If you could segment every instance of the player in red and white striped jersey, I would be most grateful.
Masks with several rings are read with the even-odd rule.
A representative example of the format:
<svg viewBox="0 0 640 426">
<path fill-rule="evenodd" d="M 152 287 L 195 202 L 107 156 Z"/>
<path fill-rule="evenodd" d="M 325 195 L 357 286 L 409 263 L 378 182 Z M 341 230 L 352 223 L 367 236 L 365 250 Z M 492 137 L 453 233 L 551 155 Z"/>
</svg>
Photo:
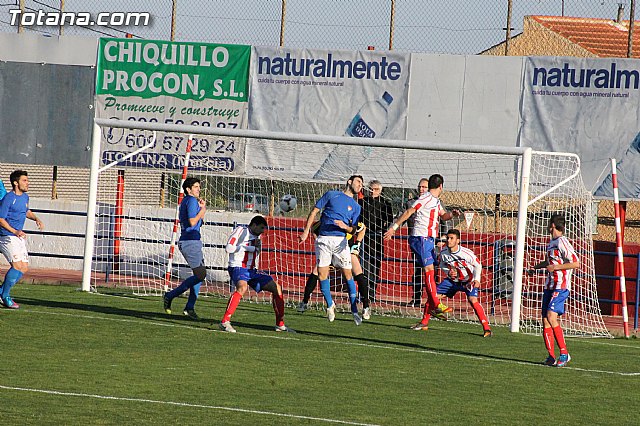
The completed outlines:
<svg viewBox="0 0 640 426">
<path fill-rule="evenodd" d="M 425 305 L 422 324 L 427 324 L 432 314 L 438 314 L 452 311 L 438 300 L 436 291 L 434 263 L 436 259 L 435 240 L 438 236 L 439 222 L 448 220 L 455 216 L 460 215 L 460 211 L 456 210 L 449 212 L 445 210 L 439 199 L 443 191 L 444 178 L 437 173 L 428 178 L 428 191 L 420 196 L 392 225 L 384 235 L 384 240 L 390 240 L 398 229 L 409 217 L 415 213 L 414 225 L 412 234 L 409 238 L 409 245 L 416 257 L 416 261 L 422 266 L 425 272 L 425 282 L 427 290 L 428 301 Z"/>
<path fill-rule="evenodd" d="M 543 363 L 550 366 L 564 367 L 571 359 L 567 349 L 562 329 L 558 317 L 565 313 L 565 302 L 569 296 L 571 285 L 572 270 L 579 267 L 579 259 L 572 245 L 564 235 L 565 227 L 565 218 L 560 215 L 553 215 L 550 219 L 548 228 L 551 238 L 546 250 L 546 259 L 535 266 L 534 269 L 547 269 L 547 276 L 542 302 L 543 334 L 545 345 L 549 355 Z M 560 350 L 560 355 L 556 362 L 555 353 L 554 337 Z"/>
<path fill-rule="evenodd" d="M 284 300 L 281 286 L 275 282 L 271 276 L 257 272 L 257 261 L 262 248 L 260 235 L 265 232 L 268 225 L 266 219 L 261 216 L 254 216 L 248 226 L 242 225 L 236 227 L 230 236 L 225 248 L 229 256 L 228 270 L 232 283 L 236 285 L 236 290 L 230 297 L 227 308 L 220 324 L 220 329 L 227 332 L 237 332 L 232 326 L 230 320 L 240 301 L 250 287 L 258 293 L 264 290 L 272 293 L 272 302 L 276 318 L 275 331 L 293 332 L 284 323 Z"/>
<path fill-rule="evenodd" d="M 442 250 L 439 256 L 439 267 L 445 273 L 446 278 L 438 284 L 437 289 L 438 297 L 454 297 L 456 293 L 462 291 L 466 294 L 468 302 L 471 306 L 479 319 L 483 328 L 483 337 L 490 337 L 492 334 L 489 323 L 483 308 L 478 299 L 482 268 L 480 261 L 473 251 L 465 247 L 460 246 L 460 232 L 456 229 L 450 229 L 447 233 L 447 247 Z"/>
</svg>

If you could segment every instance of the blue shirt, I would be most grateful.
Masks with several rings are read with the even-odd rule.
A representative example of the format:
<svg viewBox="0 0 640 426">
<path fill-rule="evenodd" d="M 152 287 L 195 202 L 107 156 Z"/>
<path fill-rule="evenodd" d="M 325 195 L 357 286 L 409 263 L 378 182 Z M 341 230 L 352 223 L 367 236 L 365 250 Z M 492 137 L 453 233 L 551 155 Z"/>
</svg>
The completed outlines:
<svg viewBox="0 0 640 426">
<path fill-rule="evenodd" d="M 181 226 L 181 233 L 180 240 L 200 240 L 201 238 L 200 228 L 202 224 L 202 218 L 193 226 L 190 225 L 189 219 L 196 217 L 200 210 L 198 199 L 190 195 L 188 195 L 183 198 L 179 211 L 179 219 Z"/>
<path fill-rule="evenodd" d="M 29 196 L 25 192 L 21 195 L 17 195 L 12 191 L 7 193 L 0 203 L 0 217 L 6 220 L 10 226 L 17 230 L 23 230 L 27 212 L 29 209 L 28 205 L 29 201 Z M 0 227 L 0 236 L 7 236 L 14 235 L 3 227 Z"/>
<path fill-rule="evenodd" d="M 349 196 L 342 191 L 332 191 L 327 191 L 317 202 L 315 207 L 323 210 L 320 220 L 319 236 L 346 236 L 346 231 L 334 224 L 334 220 L 341 220 L 346 224 L 350 226 L 356 224 L 361 212 L 361 208 L 354 198 Z"/>
</svg>

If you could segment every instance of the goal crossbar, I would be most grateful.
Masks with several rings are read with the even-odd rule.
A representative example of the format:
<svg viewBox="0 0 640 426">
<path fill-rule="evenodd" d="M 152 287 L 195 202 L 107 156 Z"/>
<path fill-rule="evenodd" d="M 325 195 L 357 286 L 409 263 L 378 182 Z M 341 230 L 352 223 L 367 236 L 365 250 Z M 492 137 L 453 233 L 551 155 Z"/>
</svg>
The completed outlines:
<svg viewBox="0 0 640 426">
<path fill-rule="evenodd" d="M 242 129 L 236 129 L 142 122 L 134 122 L 125 120 L 95 119 L 92 144 L 92 163 L 90 177 L 89 200 L 84 256 L 84 264 L 82 289 L 89 292 L 91 288 L 91 267 L 94 248 L 98 181 L 101 170 L 99 166 L 101 151 L 101 128 L 111 128 L 136 129 L 157 132 L 189 134 L 239 138 L 302 142 L 316 144 L 325 144 L 403 149 L 429 150 L 453 153 L 475 153 L 513 156 L 517 158 L 514 169 L 518 178 L 516 184 L 518 203 L 516 235 L 513 271 L 513 293 L 512 314 L 510 320 L 510 330 L 517 333 L 520 329 L 520 305 L 519 301 L 522 297 L 528 210 L 531 204 L 529 197 L 529 188 L 531 176 L 532 155 L 537 152 L 528 147 L 516 147 L 473 145 L 460 145 L 419 141 L 412 141 L 392 139 L 358 138 L 310 134 L 276 132 Z M 554 191 L 558 187 L 577 176 L 573 175 L 545 189 L 544 194 L 536 194 L 536 200 Z M 575 154 L 565 153 L 552 153 L 575 158 L 579 165 L 579 159 Z"/>
</svg>

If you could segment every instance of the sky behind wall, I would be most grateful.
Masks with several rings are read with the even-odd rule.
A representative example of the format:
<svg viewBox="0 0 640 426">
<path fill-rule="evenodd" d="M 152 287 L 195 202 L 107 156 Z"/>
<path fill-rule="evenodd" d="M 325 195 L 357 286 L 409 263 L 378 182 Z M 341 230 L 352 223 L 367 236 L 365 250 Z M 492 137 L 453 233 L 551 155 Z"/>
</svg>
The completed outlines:
<svg viewBox="0 0 640 426">
<path fill-rule="evenodd" d="M 475 54 L 504 41 L 508 0 L 396 0 L 393 48 L 402 51 L 459 54 Z M 388 50 L 391 0 L 286 0 L 286 9 L 284 45 L 288 47 L 363 50 L 372 45 L 378 50 Z M 282 0 L 177 0 L 176 40 L 259 45 L 279 45 Z M 154 23 L 149 27 L 119 28 L 91 27 L 64 27 L 64 35 L 103 36 L 123 37 L 128 31 L 137 37 L 152 39 L 170 39 L 172 0 L 64 0 L 64 10 L 70 12 L 151 12 Z M 514 35 L 522 31 L 523 17 L 527 15 L 561 15 L 564 6 L 564 16 L 591 17 L 615 19 L 619 2 L 625 5 L 625 19 L 629 16 L 629 0 L 522 0 L 514 0 L 512 26 Z M 18 8 L 19 0 L 0 0 L 0 31 L 9 32 L 17 31 L 16 26 L 11 26 L 9 10 Z M 61 0 L 25 0 L 26 11 L 54 11 L 60 9 Z M 37 27 L 29 30 L 45 35 L 58 35 L 58 27 Z"/>
</svg>

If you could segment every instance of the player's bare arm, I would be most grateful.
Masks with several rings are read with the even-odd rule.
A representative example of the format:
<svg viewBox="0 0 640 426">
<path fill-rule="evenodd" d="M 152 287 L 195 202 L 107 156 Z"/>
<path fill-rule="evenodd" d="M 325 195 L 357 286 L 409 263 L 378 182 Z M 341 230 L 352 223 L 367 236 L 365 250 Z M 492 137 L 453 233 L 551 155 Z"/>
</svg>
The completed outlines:
<svg viewBox="0 0 640 426">
<path fill-rule="evenodd" d="M 36 225 L 40 231 L 44 229 L 44 225 L 36 215 L 30 210 L 28 210 L 26 214 L 26 217 L 34 221 L 35 221 Z"/>
<path fill-rule="evenodd" d="M 299 242 L 304 242 L 308 237 L 311 227 L 315 220 L 316 215 L 317 215 L 320 210 L 316 207 L 314 207 L 309 213 L 305 227 L 303 231 L 299 236 Z"/>
<path fill-rule="evenodd" d="M 447 211 L 439 217 L 444 221 L 447 221 L 453 218 L 454 217 L 460 216 L 461 212 L 461 211 L 457 209 L 454 209 L 450 211 Z"/>
<path fill-rule="evenodd" d="M 575 269 L 579 268 L 579 261 L 575 262 L 574 262 L 559 264 L 550 264 L 546 266 L 547 271 L 551 272 L 564 270 L 568 270 Z"/>
<path fill-rule="evenodd" d="M 398 228 L 412 215 L 416 212 L 416 208 L 410 207 L 395 221 L 391 225 L 384 235 L 384 240 L 390 240 L 393 236 Z"/>
<path fill-rule="evenodd" d="M 26 233 L 25 233 L 21 230 L 17 230 L 12 227 L 5 219 L 1 218 L 0 219 L 0 226 L 16 236 L 20 238 L 26 238 Z"/>
<path fill-rule="evenodd" d="M 334 224 L 340 228 L 348 233 L 352 234 L 355 232 L 356 228 L 355 226 L 351 226 L 347 225 L 344 221 L 340 220 L 334 220 Z"/>
</svg>

